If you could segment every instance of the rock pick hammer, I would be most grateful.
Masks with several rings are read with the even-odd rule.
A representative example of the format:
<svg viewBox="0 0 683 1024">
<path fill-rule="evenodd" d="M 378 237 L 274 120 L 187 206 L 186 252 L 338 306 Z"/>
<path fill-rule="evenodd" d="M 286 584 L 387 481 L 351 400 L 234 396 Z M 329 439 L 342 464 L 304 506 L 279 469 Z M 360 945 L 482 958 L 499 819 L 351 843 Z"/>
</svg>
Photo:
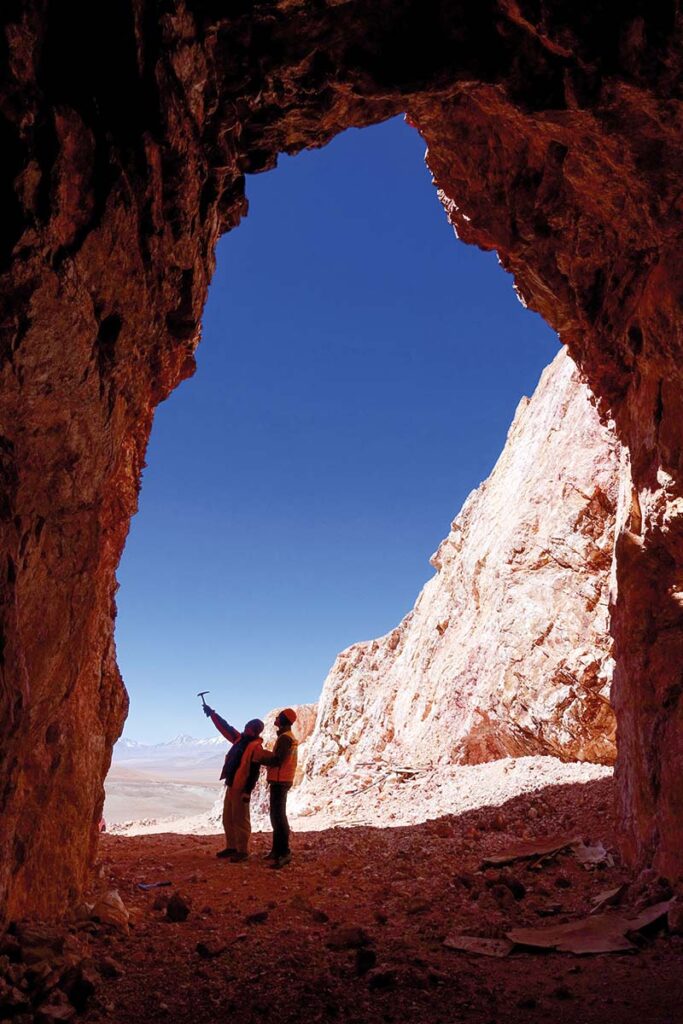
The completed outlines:
<svg viewBox="0 0 683 1024">
<path fill-rule="evenodd" d="M 204 698 L 204 695 L 211 691 L 201 691 L 196 695 L 200 697 L 201 697 L 203 707 L 207 707 L 206 702 Z"/>
</svg>

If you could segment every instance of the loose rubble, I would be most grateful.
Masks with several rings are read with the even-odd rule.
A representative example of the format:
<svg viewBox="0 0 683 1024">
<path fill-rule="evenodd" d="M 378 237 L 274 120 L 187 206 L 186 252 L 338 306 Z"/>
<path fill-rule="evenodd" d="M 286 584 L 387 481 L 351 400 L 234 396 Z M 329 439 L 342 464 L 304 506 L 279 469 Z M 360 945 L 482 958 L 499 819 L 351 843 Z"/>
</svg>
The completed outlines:
<svg viewBox="0 0 683 1024">
<path fill-rule="evenodd" d="M 329 1020 L 353 1024 L 406 1022 L 483 1024 L 554 1020 L 554 1024 L 669 1024 L 678 1018 L 683 997 L 683 895 L 651 870 L 630 877 L 616 850 L 612 818 L 612 780 L 605 778 L 519 794 L 506 802 L 409 826 L 389 828 L 353 827 L 307 832 L 296 830 L 293 863 L 275 877 L 263 859 L 271 837 L 256 833 L 250 862 L 232 865 L 214 857 L 220 837 L 169 834 L 133 837 L 103 836 L 99 884 L 62 927 L 15 924 L 0 944 L 0 1019 L 20 1024 L 65 1020 L 127 1024 L 163 1020 L 179 1024 L 207 1024 L 237 1016 L 242 1024 L 297 1024 Z M 608 954 L 559 952 L 580 943 L 606 944 L 606 937 L 621 948 Z M 127 928 L 94 914 L 96 906 L 118 906 L 119 899 L 127 915 Z M 606 852 L 587 868 L 576 855 L 583 847 Z M 144 890 L 138 884 L 145 879 L 173 880 L 169 888 Z M 529 855 L 509 861 L 510 851 L 522 849 Z M 188 910 L 174 919 L 171 904 Z"/>
</svg>

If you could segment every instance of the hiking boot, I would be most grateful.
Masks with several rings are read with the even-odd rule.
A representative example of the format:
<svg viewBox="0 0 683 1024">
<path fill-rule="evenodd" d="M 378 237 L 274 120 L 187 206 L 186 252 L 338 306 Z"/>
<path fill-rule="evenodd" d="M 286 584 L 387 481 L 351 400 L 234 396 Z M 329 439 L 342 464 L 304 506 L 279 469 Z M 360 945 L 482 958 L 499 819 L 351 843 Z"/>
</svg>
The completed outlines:
<svg viewBox="0 0 683 1024">
<path fill-rule="evenodd" d="M 226 848 L 215 853 L 217 858 L 230 858 L 235 855 L 237 849 L 231 848 Z"/>
<path fill-rule="evenodd" d="M 231 863 L 239 863 L 247 861 L 249 856 L 247 852 L 234 852 L 230 859 Z"/>
<path fill-rule="evenodd" d="M 275 852 L 272 850 L 263 856 L 263 860 L 269 861 L 276 860 L 277 856 Z"/>
<path fill-rule="evenodd" d="M 273 863 L 271 866 L 272 868 L 277 870 L 282 868 L 287 865 L 291 862 L 292 856 L 290 852 L 282 855 L 275 858 Z"/>
</svg>

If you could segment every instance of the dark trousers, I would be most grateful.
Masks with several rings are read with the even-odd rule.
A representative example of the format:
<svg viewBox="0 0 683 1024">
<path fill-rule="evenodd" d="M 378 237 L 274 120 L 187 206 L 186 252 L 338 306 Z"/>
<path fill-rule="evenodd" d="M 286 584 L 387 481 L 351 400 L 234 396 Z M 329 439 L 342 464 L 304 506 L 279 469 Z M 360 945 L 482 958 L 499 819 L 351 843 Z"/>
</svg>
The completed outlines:
<svg viewBox="0 0 683 1024">
<path fill-rule="evenodd" d="M 288 782 L 282 783 L 274 782 L 269 784 L 270 788 L 270 819 L 273 831 L 273 853 L 278 857 L 289 853 L 289 839 L 290 833 L 286 811 L 287 796 L 292 784 Z"/>
</svg>

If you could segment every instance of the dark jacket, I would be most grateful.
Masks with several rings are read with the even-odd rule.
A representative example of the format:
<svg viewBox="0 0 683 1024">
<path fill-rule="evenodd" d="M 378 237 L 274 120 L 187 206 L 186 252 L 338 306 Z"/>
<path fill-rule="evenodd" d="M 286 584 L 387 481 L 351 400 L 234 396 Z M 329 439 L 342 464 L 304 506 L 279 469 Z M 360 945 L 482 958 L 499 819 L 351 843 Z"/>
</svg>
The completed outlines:
<svg viewBox="0 0 683 1024">
<path fill-rule="evenodd" d="M 218 730 L 232 745 L 225 758 L 220 777 L 229 788 L 234 785 L 237 776 L 239 786 L 243 793 L 250 795 L 256 785 L 260 769 L 260 762 L 252 757 L 260 748 L 262 742 L 260 738 L 247 733 L 242 734 L 214 711 L 212 711 L 210 717 L 213 723 Z M 245 772 L 240 772 L 240 767 L 245 767 Z M 246 759 L 248 766 L 242 764 Z"/>
</svg>

